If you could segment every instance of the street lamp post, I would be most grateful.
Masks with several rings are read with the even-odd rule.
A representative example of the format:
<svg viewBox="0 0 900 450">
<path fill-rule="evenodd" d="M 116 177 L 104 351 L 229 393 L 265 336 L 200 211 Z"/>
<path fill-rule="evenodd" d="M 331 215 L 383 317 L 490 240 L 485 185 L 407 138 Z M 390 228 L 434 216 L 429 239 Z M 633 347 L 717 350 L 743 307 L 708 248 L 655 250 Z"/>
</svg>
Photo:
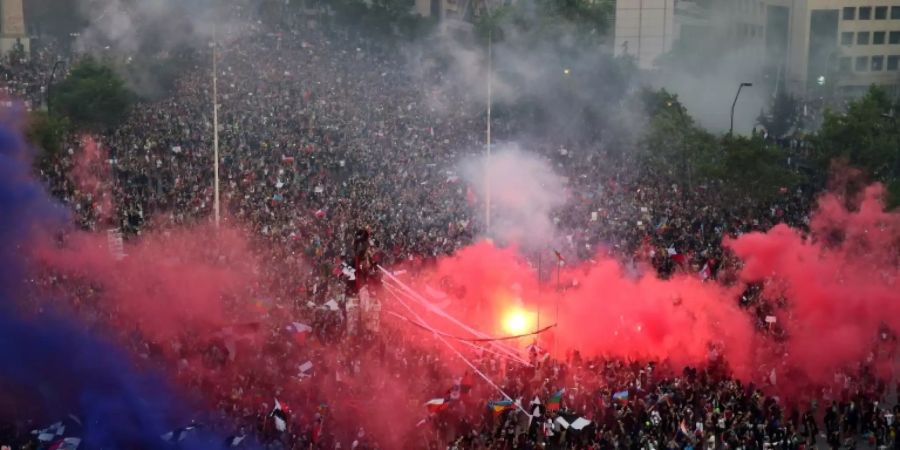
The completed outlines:
<svg viewBox="0 0 900 450">
<path fill-rule="evenodd" d="M 736 94 L 731 110 L 731 116 L 729 136 L 733 136 L 734 121 L 735 107 L 742 89 L 745 87 L 751 87 L 753 83 L 743 82 L 739 86 L 739 88 Z"/>
<path fill-rule="evenodd" d="M 58 69 L 59 65 L 63 63 L 63 60 L 57 60 L 54 64 L 49 75 L 48 79 L 46 83 L 46 100 L 48 116 L 52 113 L 51 106 L 51 90 L 55 75 L 56 70 Z"/>
</svg>

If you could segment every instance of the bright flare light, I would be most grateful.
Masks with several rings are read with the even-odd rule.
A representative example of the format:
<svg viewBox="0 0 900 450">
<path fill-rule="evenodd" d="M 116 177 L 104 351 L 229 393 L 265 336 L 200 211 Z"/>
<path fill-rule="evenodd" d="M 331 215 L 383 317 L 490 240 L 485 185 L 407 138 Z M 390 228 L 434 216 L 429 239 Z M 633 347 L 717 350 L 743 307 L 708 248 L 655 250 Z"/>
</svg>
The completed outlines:
<svg viewBox="0 0 900 450">
<path fill-rule="evenodd" d="M 536 321 L 536 314 L 520 309 L 512 309 L 504 315 L 502 323 L 504 331 L 512 335 L 520 335 L 535 331 Z"/>
</svg>

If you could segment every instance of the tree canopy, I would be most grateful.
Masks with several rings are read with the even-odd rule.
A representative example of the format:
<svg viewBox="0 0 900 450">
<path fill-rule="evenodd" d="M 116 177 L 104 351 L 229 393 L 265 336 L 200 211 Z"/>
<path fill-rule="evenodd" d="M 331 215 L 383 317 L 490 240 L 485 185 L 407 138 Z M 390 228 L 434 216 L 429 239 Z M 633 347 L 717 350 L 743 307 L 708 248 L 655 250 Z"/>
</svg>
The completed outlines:
<svg viewBox="0 0 900 450">
<path fill-rule="evenodd" d="M 609 36 L 615 12 L 615 2 L 611 0 L 523 0 L 492 10 L 482 10 L 475 22 L 476 31 L 482 41 L 486 41 L 489 33 L 493 33 L 495 40 L 502 41 L 505 34 L 513 34 L 519 39 L 534 42 L 554 42 L 571 46 L 600 43 Z"/>
<path fill-rule="evenodd" d="M 797 128 L 802 125 L 802 118 L 800 112 L 800 105 L 795 97 L 781 90 L 772 100 L 768 110 L 760 113 L 757 122 L 765 128 L 769 134 L 776 138 L 780 138 L 784 137 Z"/>
<path fill-rule="evenodd" d="M 895 205 L 900 204 L 900 125 L 897 120 L 900 113 L 900 103 L 892 99 L 884 89 L 872 86 L 866 95 L 850 103 L 846 111 L 842 113 L 826 111 L 823 125 L 813 140 L 814 149 L 812 155 L 813 163 L 825 174 L 833 161 L 841 160 L 865 171 L 872 179 L 886 184 L 891 193 L 890 204 Z"/>
<path fill-rule="evenodd" d="M 124 120 L 135 99 L 133 93 L 127 88 L 123 79 L 109 66 L 88 58 L 77 64 L 65 80 L 53 87 L 51 97 L 52 113 L 64 115 L 78 128 L 90 130 L 99 130 L 113 128 Z"/>
<path fill-rule="evenodd" d="M 698 184 L 707 184 L 730 191 L 726 198 L 746 198 L 758 202 L 764 202 L 778 194 L 781 188 L 794 186 L 800 180 L 786 165 L 787 155 L 784 150 L 768 144 L 758 137 L 717 137 L 697 125 L 675 95 L 663 90 L 656 91 L 646 90 L 642 93 L 642 104 L 649 121 L 639 146 L 641 161 L 646 170 L 657 176 L 663 176 L 690 189 Z"/>
<path fill-rule="evenodd" d="M 70 123 L 65 117 L 59 116 L 54 116 L 42 111 L 34 111 L 29 116 L 28 126 L 26 133 L 29 142 L 40 150 L 36 163 L 40 166 L 57 158 L 62 150 L 64 140 L 70 129 Z"/>
<path fill-rule="evenodd" d="M 389 39 L 397 37 L 411 39 L 426 34 L 435 22 L 433 18 L 423 18 L 413 12 L 414 0 L 374 0 L 370 1 L 358 0 L 334 0 L 331 5 L 335 12 L 337 20 L 353 27 L 360 33 L 367 33 L 383 39 Z"/>
</svg>

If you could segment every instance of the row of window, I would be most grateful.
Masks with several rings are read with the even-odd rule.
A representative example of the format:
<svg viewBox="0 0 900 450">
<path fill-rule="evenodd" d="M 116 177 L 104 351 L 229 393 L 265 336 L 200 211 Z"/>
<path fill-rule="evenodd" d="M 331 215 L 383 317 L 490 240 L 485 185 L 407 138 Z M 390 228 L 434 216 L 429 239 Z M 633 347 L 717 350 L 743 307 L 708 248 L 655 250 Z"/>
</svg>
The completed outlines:
<svg viewBox="0 0 900 450">
<path fill-rule="evenodd" d="M 743 23 L 738 23 L 737 26 L 730 29 L 730 33 L 736 36 L 742 36 L 757 37 L 762 38 L 764 35 L 764 27 L 751 24 Z"/>
<path fill-rule="evenodd" d="M 860 32 L 841 32 L 841 45 L 846 46 L 858 45 L 869 45 L 870 43 L 874 45 L 881 45 L 886 43 L 886 41 L 890 44 L 900 44 L 900 31 L 891 31 L 889 34 L 884 31 L 877 31 L 873 32 L 865 31 Z"/>
<path fill-rule="evenodd" d="M 900 70 L 900 55 L 890 55 L 886 57 L 882 55 L 876 56 L 860 56 L 855 58 L 855 65 L 852 57 L 844 57 L 840 58 L 840 70 L 848 72 L 852 69 L 858 72 L 864 72 L 871 71 L 876 72 L 885 70 L 890 71 L 896 71 Z M 885 60 L 887 63 L 885 68 Z"/>
<path fill-rule="evenodd" d="M 753 0 L 739 0 L 739 1 L 732 3 L 732 8 L 735 8 L 741 11 L 762 14 L 766 8 L 762 2 Z"/>
<path fill-rule="evenodd" d="M 874 20 L 884 20 L 888 18 L 888 6 L 877 6 L 873 7 L 869 6 L 858 7 L 858 14 L 857 11 L 857 7 L 844 7 L 842 13 L 843 20 L 872 20 L 874 11 Z M 900 20 L 900 6 L 892 6 L 890 9 L 890 18 L 893 20 Z"/>
</svg>

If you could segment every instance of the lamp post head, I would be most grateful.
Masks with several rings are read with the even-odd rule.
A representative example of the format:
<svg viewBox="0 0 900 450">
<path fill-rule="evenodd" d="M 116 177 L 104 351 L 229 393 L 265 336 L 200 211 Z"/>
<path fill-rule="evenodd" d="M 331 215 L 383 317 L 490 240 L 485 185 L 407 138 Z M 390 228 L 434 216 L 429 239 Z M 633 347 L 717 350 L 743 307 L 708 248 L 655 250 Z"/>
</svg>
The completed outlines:
<svg viewBox="0 0 900 450">
<path fill-rule="evenodd" d="M 742 85 L 740 86 L 745 87 L 752 87 L 753 85 L 753 84 L 748 82 L 744 82 L 740 84 Z"/>
</svg>

